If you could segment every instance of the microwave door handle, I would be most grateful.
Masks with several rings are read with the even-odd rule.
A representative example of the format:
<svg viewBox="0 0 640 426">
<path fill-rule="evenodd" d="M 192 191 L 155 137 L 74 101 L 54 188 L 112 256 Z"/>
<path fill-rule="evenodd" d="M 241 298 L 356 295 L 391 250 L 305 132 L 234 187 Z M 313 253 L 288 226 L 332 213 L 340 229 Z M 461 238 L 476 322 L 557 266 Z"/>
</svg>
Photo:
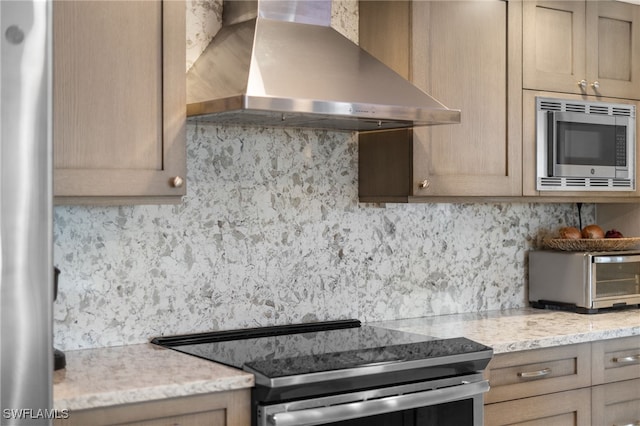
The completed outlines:
<svg viewBox="0 0 640 426">
<path fill-rule="evenodd" d="M 547 177 L 553 177 L 555 174 L 555 161 L 556 139 L 557 135 L 556 130 L 556 119 L 554 111 L 548 111 L 547 114 Z"/>
</svg>

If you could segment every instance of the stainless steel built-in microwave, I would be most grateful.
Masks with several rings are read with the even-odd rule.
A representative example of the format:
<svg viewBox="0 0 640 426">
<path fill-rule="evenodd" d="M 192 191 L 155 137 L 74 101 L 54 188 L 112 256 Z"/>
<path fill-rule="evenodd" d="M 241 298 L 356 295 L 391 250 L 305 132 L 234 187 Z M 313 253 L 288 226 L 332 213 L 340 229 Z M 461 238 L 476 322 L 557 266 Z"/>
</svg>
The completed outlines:
<svg viewBox="0 0 640 426">
<path fill-rule="evenodd" d="M 529 300 L 532 306 L 571 310 L 586 313 L 593 313 L 603 308 L 626 307 L 630 305 L 640 306 L 640 251 L 598 252 L 577 252 L 542 250 L 529 252 Z"/>
<path fill-rule="evenodd" d="M 636 149 L 636 112 L 635 105 L 536 97 L 537 190 L 592 191 L 635 191 L 636 179 L 635 153 Z"/>
</svg>

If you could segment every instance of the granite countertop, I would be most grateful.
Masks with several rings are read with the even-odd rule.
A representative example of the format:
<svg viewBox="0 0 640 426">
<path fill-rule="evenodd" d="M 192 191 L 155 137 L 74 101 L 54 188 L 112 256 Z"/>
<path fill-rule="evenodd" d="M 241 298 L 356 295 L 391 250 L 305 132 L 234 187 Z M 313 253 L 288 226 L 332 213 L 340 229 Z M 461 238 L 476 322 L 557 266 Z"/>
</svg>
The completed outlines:
<svg viewBox="0 0 640 426">
<path fill-rule="evenodd" d="M 493 348 L 495 354 L 614 338 L 640 335 L 640 309 L 628 309 L 592 314 L 582 314 L 560 311 L 527 308 L 510 310 L 448 315 L 390 321 L 374 322 L 369 324 L 387 328 L 427 335 L 440 338 L 465 337 Z"/>
<path fill-rule="evenodd" d="M 65 352 L 67 364 L 66 368 L 54 372 L 54 409 L 78 410 L 161 399 L 253 387 L 254 383 L 253 375 L 236 369 L 183 354 L 150 344 L 139 344 L 125 346 L 69 351 Z"/>
<path fill-rule="evenodd" d="M 54 409 L 79 410 L 235 389 L 248 388 L 254 386 L 254 376 L 243 371 L 150 344 L 139 344 L 126 346 L 67 351 L 67 368 L 54 372 Z M 367 323 L 370 325 L 421 334 L 439 338 L 465 337 L 493 348 L 494 354 L 629 336 L 640 335 L 640 309 L 632 309 L 588 315 L 557 311 L 525 308 L 511 310 L 449 315 Z"/>
</svg>

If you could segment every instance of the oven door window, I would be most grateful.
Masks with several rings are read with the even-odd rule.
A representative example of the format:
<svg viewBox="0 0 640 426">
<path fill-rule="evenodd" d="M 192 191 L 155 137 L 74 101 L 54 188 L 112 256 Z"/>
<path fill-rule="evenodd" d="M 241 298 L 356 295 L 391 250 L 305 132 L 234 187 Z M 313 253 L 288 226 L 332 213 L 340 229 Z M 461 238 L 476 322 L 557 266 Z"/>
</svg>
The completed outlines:
<svg viewBox="0 0 640 426">
<path fill-rule="evenodd" d="M 600 300 L 608 298 L 619 298 L 627 296 L 636 296 L 640 295 L 640 262 L 617 263 L 596 263 L 594 289 L 595 295 L 595 299 Z"/>
<path fill-rule="evenodd" d="M 616 166 L 616 125 L 595 124 L 574 122 L 557 121 L 557 143 L 556 160 L 558 164 L 573 165 Z"/>
</svg>

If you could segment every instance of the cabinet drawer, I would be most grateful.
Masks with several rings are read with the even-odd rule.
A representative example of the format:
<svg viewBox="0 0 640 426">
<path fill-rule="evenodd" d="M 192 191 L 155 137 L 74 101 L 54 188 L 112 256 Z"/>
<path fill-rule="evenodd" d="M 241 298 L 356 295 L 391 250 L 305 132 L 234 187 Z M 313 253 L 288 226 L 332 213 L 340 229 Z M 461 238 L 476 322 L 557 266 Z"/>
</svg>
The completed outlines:
<svg viewBox="0 0 640 426">
<path fill-rule="evenodd" d="M 591 347 L 589 343 L 543 349 L 523 351 L 496 355 L 489 365 L 486 374 L 492 388 L 485 397 L 485 403 L 491 403 L 516 399 L 590 386 L 591 382 Z"/>
<path fill-rule="evenodd" d="M 591 424 L 590 397 L 590 388 L 577 389 L 579 390 L 568 391 L 516 400 L 485 405 L 485 412 L 484 419 L 487 426 L 509 425 L 544 426 L 586 426 Z"/>
<path fill-rule="evenodd" d="M 640 424 L 640 379 L 636 379 L 596 386 L 592 387 L 592 417 L 594 425 L 612 426 L 633 425 Z"/>
<path fill-rule="evenodd" d="M 594 342 L 592 347 L 593 355 L 593 366 L 592 381 L 594 385 L 638 378 L 640 378 L 640 336 L 632 336 L 632 337 L 613 339 Z"/>
<path fill-rule="evenodd" d="M 117 426 L 201 426 L 226 426 L 230 423 L 227 422 L 227 418 L 224 408 L 216 410 L 170 417 L 165 417 L 157 419 L 135 422 L 128 422 Z"/>
<path fill-rule="evenodd" d="M 200 425 L 213 426 L 249 426 L 251 422 L 250 415 L 250 389 L 241 389 L 200 395 L 165 399 L 139 403 L 127 404 L 78 411 L 70 410 L 68 419 L 58 419 L 53 422 L 54 426 L 120 426 L 124 425 L 133 426 L 196 426 Z"/>
</svg>

